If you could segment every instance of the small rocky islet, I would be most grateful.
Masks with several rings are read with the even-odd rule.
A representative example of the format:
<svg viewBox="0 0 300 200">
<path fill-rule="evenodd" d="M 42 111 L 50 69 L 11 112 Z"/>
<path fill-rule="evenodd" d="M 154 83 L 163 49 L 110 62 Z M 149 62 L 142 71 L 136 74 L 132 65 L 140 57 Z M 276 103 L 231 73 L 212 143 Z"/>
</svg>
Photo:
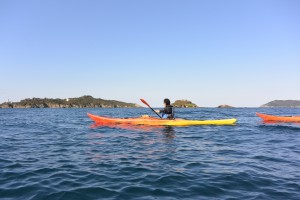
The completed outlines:
<svg viewBox="0 0 300 200">
<path fill-rule="evenodd" d="M 190 101 L 188 100 L 176 100 L 172 105 L 177 108 L 197 108 L 198 106 Z"/>
<path fill-rule="evenodd" d="M 233 108 L 235 107 L 225 104 L 221 105 L 220 105 L 216 108 Z"/>
</svg>

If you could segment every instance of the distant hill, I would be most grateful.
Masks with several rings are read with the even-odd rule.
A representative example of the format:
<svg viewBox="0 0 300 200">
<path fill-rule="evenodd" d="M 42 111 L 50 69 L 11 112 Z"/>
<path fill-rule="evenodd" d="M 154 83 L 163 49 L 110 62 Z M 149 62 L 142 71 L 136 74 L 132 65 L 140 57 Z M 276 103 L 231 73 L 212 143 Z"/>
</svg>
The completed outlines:
<svg viewBox="0 0 300 200">
<path fill-rule="evenodd" d="M 198 106 L 190 101 L 186 100 L 177 100 L 172 104 L 174 107 L 185 108 L 194 108 L 198 107 Z"/>
<path fill-rule="evenodd" d="M 59 99 L 41 98 L 30 98 L 19 101 L 21 102 L 4 103 L 0 104 L 0 108 L 131 108 L 140 107 L 139 105 L 131 103 L 127 103 L 119 101 L 113 100 L 106 100 L 99 98 L 94 98 L 91 96 L 86 95 L 78 98 Z"/>
<path fill-rule="evenodd" d="M 273 101 L 272 101 L 268 103 L 261 106 L 262 107 L 285 107 L 296 108 L 300 108 L 300 100 L 275 100 Z"/>
</svg>

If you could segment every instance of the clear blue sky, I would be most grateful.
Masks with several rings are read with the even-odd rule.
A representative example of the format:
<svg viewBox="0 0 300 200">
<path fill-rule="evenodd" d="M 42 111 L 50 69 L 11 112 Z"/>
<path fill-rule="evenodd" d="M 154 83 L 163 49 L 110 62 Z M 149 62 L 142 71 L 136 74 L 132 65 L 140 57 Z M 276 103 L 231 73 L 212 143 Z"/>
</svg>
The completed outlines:
<svg viewBox="0 0 300 200">
<path fill-rule="evenodd" d="M 201 106 L 216 106 L 220 104 L 229 104 L 235 106 L 257 106 L 275 99 L 300 99 L 300 0 L 294 0 L 163 0 L 63 0 L 26 0 L 0 0 L 0 102 L 8 100 L 17 101 L 29 97 L 40 97 L 61 98 L 91 95 L 95 97 L 139 103 L 139 97 L 145 98 L 153 106 L 162 105 L 163 98 L 168 97 L 172 100 L 179 99 L 189 99 Z"/>
</svg>

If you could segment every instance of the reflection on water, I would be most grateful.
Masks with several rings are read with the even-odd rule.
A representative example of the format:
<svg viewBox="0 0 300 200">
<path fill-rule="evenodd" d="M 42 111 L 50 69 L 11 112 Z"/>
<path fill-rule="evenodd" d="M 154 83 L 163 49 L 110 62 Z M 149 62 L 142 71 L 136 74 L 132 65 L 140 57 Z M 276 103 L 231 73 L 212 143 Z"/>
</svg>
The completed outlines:
<svg viewBox="0 0 300 200">
<path fill-rule="evenodd" d="M 290 122 L 276 121 L 264 121 L 266 120 L 262 121 L 262 123 L 268 125 L 268 124 L 271 125 L 296 125 L 300 126 L 300 122 Z"/>
<path fill-rule="evenodd" d="M 107 123 L 95 123 L 91 125 L 90 128 L 99 128 L 104 127 L 118 129 L 123 129 L 127 130 L 136 131 L 141 132 L 139 131 L 146 132 L 151 132 L 160 133 L 166 135 L 167 138 L 174 138 L 175 136 L 175 132 L 174 127 L 170 126 L 157 126 L 139 125 L 125 124 Z"/>
<path fill-rule="evenodd" d="M 127 160 L 129 156 L 132 159 L 138 160 L 145 159 L 145 154 L 147 159 L 160 159 L 160 152 L 174 152 L 175 150 L 173 145 L 171 145 L 173 140 L 176 136 L 174 127 L 168 126 L 156 126 L 138 125 L 126 124 L 104 123 L 91 124 L 90 128 L 97 129 L 106 128 L 115 129 L 119 129 L 133 131 L 130 135 L 128 132 L 118 131 L 112 134 L 108 134 L 107 130 L 105 130 L 105 133 L 96 133 L 88 135 L 92 139 L 90 151 L 87 152 L 88 156 L 93 162 L 104 161 L 117 161 Z M 108 145 L 109 145 L 111 150 L 115 148 L 118 149 L 119 143 L 123 143 L 123 147 L 124 153 L 128 147 L 130 150 L 134 145 L 134 147 L 142 145 L 146 149 L 140 149 L 140 152 L 129 155 L 126 153 L 122 154 L 115 154 L 115 151 L 100 151 L 98 150 Z M 146 146 L 155 146 L 160 144 L 163 149 L 157 149 L 157 148 L 149 150 Z M 139 134 L 141 133 L 155 133 L 153 134 Z M 139 155 L 142 151 L 143 155 Z"/>
<path fill-rule="evenodd" d="M 170 126 L 165 126 L 162 130 L 163 133 L 165 134 L 166 138 L 175 138 L 175 132 L 174 127 Z"/>
</svg>

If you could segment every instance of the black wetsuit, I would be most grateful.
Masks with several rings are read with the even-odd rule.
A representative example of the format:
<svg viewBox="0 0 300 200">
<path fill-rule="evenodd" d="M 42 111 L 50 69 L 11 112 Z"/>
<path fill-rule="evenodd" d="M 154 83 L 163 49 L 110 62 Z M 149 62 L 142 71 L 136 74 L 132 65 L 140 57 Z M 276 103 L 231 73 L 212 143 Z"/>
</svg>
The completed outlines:
<svg viewBox="0 0 300 200">
<path fill-rule="evenodd" d="M 174 110 L 173 106 L 169 105 L 167 105 L 164 109 L 160 110 L 160 113 L 162 113 L 163 118 L 172 119 L 174 119 L 175 115 L 174 117 Z"/>
</svg>

